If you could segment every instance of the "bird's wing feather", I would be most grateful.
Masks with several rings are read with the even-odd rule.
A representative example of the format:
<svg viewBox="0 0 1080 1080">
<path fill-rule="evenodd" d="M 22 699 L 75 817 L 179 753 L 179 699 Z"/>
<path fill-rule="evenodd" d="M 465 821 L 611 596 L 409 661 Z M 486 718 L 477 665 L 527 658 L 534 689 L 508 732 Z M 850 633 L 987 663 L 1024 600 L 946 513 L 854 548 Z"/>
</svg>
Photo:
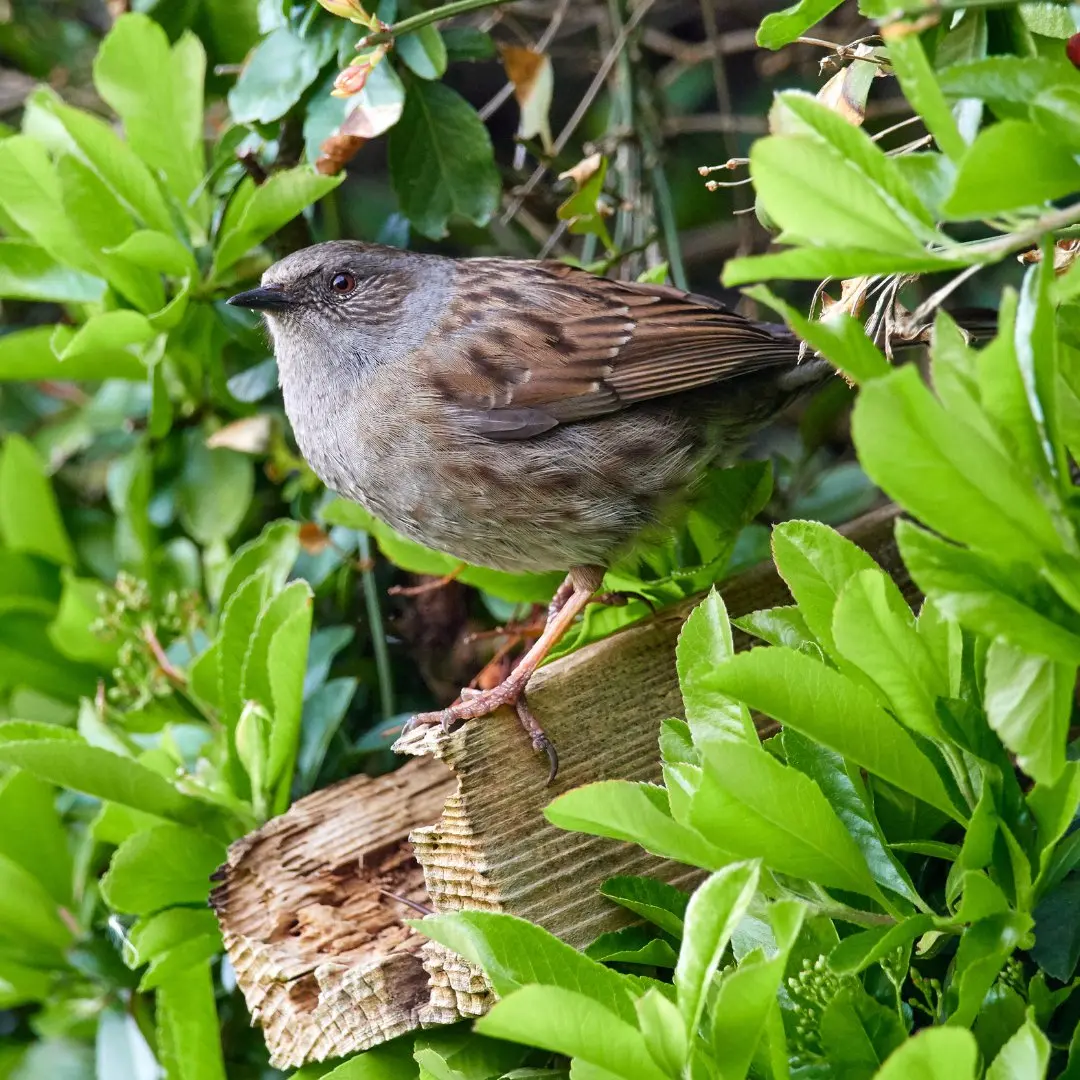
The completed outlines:
<svg viewBox="0 0 1080 1080">
<path fill-rule="evenodd" d="M 763 327 L 729 311 L 715 300 L 667 287 L 608 280 L 561 264 L 477 259 L 466 262 L 451 309 L 435 331 L 443 360 L 434 382 L 445 396 L 470 412 L 477 432 L 498 439 L 527 438 L 560 423 L 594 418 L 640 402 L 702 387 L 771 367 L 794 365 L 799 344 L 782 330 Z"/>
</svg>

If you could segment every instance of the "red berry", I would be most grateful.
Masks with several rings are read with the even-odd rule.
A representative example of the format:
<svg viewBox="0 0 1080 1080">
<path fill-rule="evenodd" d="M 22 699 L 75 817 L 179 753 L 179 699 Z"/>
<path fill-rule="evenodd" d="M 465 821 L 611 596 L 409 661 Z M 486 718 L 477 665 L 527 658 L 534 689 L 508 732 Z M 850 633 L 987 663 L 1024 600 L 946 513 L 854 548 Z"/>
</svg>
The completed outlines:
<svg viewBox="0 0 1080 1080">
<path fill-rule="evenodd" d="M 1066 55 L 1074 67 L 1080 68 L 1080 32 L 1071 36 L 1066 43 Z"/>
</svg>

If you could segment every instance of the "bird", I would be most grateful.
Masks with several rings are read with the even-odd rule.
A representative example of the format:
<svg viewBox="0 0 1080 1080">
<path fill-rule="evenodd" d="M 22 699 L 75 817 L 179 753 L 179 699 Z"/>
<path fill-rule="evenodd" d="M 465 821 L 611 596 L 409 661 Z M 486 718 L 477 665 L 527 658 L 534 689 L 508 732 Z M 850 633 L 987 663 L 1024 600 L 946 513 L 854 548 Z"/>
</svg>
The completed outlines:
<svg viewBox="0 0 1080 1080">
<path fill-rule="evenodd" d="M 272 339 L 286 411 L 300 451 L 323 484 L 413 540 L 472 564 L 513 572 L 561 571 L 568 574 L 551 601 L 543 631 L 501 685 L 482 691 L 467 691 L 449 708 L 414 716 L 409 727 L 438 723 L 447 730 L 511 705 L 537 750 L 547 753 L 553 780 L 559 758 L 524 696 L 529 678 L 599 591 L 606 569 L 636 545 L 669 533 L 689 507 L 709 468 L 731 462 L 750 436 L 795 400 L 837 373 L 825 359 L 807 352 L 786 328 L 752 321 L 708 297 L 667 286 L 609 279 L 557 261 L 486 257 L 456 258 L 340 239 L 297 250 L 266 269 L 259 286 L 228 298 L 228 303 L 262 313 Z"/>
</svg>

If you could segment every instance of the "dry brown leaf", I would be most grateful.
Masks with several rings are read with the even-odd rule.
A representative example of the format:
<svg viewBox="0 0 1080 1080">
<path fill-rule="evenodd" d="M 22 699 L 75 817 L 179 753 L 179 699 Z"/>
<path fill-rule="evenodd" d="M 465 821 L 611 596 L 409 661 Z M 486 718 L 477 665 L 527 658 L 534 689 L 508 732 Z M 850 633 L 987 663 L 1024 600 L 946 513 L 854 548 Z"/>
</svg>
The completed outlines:
<svg viewBox="0 0 1080 1080">
<path fill-rule="evenodd" d="M 315 163 L 315 170 L 324 175 L 336 175 L 342 171 L 367 140 L 361 137 L 342 134 L 340 130 L 327 138 L 320 146 L 320 154 Z"/>
<path fill-rule="evenodd" d="M 273 425 L 273 418 L 266 413 L 234 421 L 208 436 L 206 444 L 210 449 L 225 448 L 247 454 L 261 454 L 266 452 L 269 448 Z"/>
<path fill-rule="evenodd" d="M 1054 247 L 1053 260 L 1053 271 L 1056 277 L 1068 271 L 1080 256 L 1080 239 L 1068 238 L 1056 242 Z M 1042 261 L 1042 252 L 1040 248 L 1034 248 L 1022 253 L 1016 257 L 1022 263 L 1028 265 Z"/>
<path fill-rule="evenodd" d="M 518 136 L 524 140 L 539 136 L 545 150 L 550 150 L 552 144 L 549 115 L 553 91 L 553 70 L 549 56 L 524 47 L 501 44 L 500 50 L 507 77 L 511 81 L 520 110 Z"/>
<path fill-rule="evenodd" d="M 299 542 L 304 551 L 312 555 L 319 555 L 330 546 L 330 537 L 317 523 L 308 521 L 301 524 L 298 535 Z"/>
<path fill-rule="evenodd" d="M 599 169 L 603 159 L 601 153 L 597 152 L 583 159 L 571 168 L 559 174 L 557 178 L 561 180 L 572 179 L 580 189 Z"/>
<path fill-rule="evenodd" d="M 870 60 L 856 58 L 830 78 L 816 95 L 820 102 L 856 126 L 861 125 L 865 119 L 867 99 L 873 79 L 881 70 L 879 66 Z M 875 55 L 875 49 L 865 44 L 856 47 L 855 51 L 859 57 L 870 57 Z"/>
</svg>

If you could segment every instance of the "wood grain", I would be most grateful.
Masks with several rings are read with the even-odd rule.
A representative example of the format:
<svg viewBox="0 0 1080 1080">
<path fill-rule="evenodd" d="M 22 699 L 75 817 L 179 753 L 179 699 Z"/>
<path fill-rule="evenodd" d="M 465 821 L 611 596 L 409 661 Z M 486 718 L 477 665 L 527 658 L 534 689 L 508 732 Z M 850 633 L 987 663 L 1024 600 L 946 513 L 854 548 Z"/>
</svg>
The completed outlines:
<svg viewBox="0 0 1080 1080">
<path fill-rule="evenodd" d="M 682 713 L 673 652 L 681 625 L 696 601 L 688 601 L 541 669 L 529 684 L 529 703 L 560 751 L 561 769 L 555 785 L 545 787 L 546 759 L 535 754 L 511 712 L 467 724 L 454 734 L 425 728 L 400 739 L 397 748 L 414 758 L 388 777 L 356 777 L 301 800 L 282 816 L 232 846 L 213 899 L 237 977 L 255 1022 L 262 1026 L 274 1065 L 281 1068 L 356 1052 L 410 1030 L 482 1014 L 494 999 L 482 972 L 402 924 L 413 913 L 386 892 L 427 904 L 439 912 L 468 908 L 511 913 L 538 923 L 577 948 L 630 921 L 630 914 L 601 897 L 597 888 L 612 875 L 645 873 L 690 890 L 701 876 L 697 870 L 652 856 L 635 845 L 561 831 L 546 822 L 542 810 L 557 793 L 606 778 L 659 782 L 658 733 L 662 720 Z M 861 517 L 844 531 L 892 574 L 910 598 L 915 594 L 893 544 L 894 506 Z M 763 564 L 721 586 L 731 616 L 791 601 L 772 564 Z M 736 631 L 736 648 L 749 648 L 750 639 Z"/>
</svg>

